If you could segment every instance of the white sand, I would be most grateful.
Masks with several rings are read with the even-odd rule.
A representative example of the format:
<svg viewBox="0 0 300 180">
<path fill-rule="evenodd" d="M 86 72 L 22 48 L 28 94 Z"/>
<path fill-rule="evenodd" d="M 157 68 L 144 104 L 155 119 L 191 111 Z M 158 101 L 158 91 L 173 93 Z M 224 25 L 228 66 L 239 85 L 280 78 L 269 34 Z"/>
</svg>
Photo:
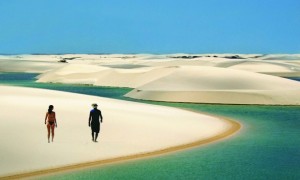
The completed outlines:
<svg viewBox="0 0 300 180">
<path fill-rule="evenodd" d="M 0 176 L 68 165 L 73 164 L 136 154 L 148 152 L 193 142 L 201 139 L 205 139 L 217 135 L 226 131 L 231 125 L 220 119 L 187 111 L 166 107 L 136 103 L 84 95 L 55 91 L 28 88 L 0 86 L 0 105 L 1 109 L 0 120 L 1 122 L 0 127 L 1 131 L 0 140 L 1 144 L 0 149 Z M 88 126 L 88 117 L 90 109 L 90 104 L 95 102 L 98 103 L 104 117 L 104 122 L 101 126 L 101 130 L 99 142 L 95 143 L 91 141 L 90 129 Z M 46 136 L 46 127 L 44 123 L 44 117 L 49 104 L 53 104 L 57 115 L 58 127 L 55 131 L 55 142 L 48 144 Z"/>
<path fill-rule="evenodd" d="M 237 104 L 260 104 L 283 105 L 300 105 L 300 83 L 295 81 L 268 75 L 224 68 L 208 67 L 198 67 L 185 66 L 175 68 L 174 72 L 164 77 L 146 84 L 137 88 L 125 95 L 125 96 L 138 99 L 142 99 L 158 101 L 181 102 L 208 103 Z"/>
<path fill-rule="evenodd" d="M 67 64 L 85 64 L 107 66 L 117 68 L 115 67 L 123 68 L 145 66 L 155 67 L 178 66 L 207 66 L 231 68 L 255 72 L 270 74 L 277 76 L 299 77 L 300 67 L 300 54 L 272 54 L 268 55 L 256 54 L 170 54 L 162 55 L 140 54 L 112 54 L 108 55 L 70 54 L 65 54 L 63 55 L 22 55 L 0 56 L 0 72 L 34 72 L 41 73 L 58 68 Z M 69 63 L 58 63 L 63 59 Z M 236 59 L 232 59 L 232 57 L 239 57 Z"/>
<path fill-rule="evenodd" d="M 277 76 L 286 77 L 300 77 L 300 66 L 296 64 L 294 64 L 288 61 L 271 61 L 251 60 L 240 60 L 235 62 L 231 61 L 226 61 L 228 62 L 218 64 L 217 67 L 223 67 L 246 71 L 255 72 Z"/>
<path fill-rule="evenodd" d="M 112 68 L 94 65 L 76 64 L 71 64 L 61 68 L 50 71 L 39 76 L 37 82 L 49 82 L 70 84 L 89 84 L 99 86 L 125 87 L 134 88 L 143 85 L 147 83 L 165 76 L 173 72 L 173 68 L 165 67 L 146 67 L 130 69 L 122 69 Z"/>
<path fill-rule="evenodd" d="M 61 67 L 65 65 L 67 64 L 58 62 L 60 59 L 55 56 L 51 55 L 43 56 L 34 55 L 36 56 L 30 55 L 17 55 L 13 56 L 0 56 L 0 72 L 16 72 L 37 73 L 43 73 L 53 69 Z"/>
</svg>

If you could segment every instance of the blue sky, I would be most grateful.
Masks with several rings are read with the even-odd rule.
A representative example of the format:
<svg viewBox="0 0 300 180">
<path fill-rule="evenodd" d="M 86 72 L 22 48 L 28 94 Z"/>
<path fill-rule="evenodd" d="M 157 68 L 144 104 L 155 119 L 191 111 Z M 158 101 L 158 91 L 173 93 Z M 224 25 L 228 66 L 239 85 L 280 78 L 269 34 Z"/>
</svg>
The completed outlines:
<svg viewBox="0 0 300 180">
<path fill-rule="evenodd" d="M 63 0 L 11 0 L 7 1 L 0 1 L 0 53 L 10 54 L 33 53 L 158 53 L 282 53 L 300 53 L 300 0 L 294 0 L 172 0 Z"/>
</svg>

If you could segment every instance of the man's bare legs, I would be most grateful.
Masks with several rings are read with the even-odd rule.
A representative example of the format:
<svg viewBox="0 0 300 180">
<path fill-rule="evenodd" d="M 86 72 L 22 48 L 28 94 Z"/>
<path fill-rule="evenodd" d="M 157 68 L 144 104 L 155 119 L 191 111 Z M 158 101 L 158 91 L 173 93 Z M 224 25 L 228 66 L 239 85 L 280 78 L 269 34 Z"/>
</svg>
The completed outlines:
<svg viewBox="0 0 300 180">
<path fill-rule="evenodd" d="M 95 142 L 97 142 L 98 134 L 99 133 L 96 133 Z"/>
<path fill-rule="evenodd" d="M 92 133 L 92 141 L 97 142 L 98 134 L 99 133 L 93 132 Z"/>
</svg>

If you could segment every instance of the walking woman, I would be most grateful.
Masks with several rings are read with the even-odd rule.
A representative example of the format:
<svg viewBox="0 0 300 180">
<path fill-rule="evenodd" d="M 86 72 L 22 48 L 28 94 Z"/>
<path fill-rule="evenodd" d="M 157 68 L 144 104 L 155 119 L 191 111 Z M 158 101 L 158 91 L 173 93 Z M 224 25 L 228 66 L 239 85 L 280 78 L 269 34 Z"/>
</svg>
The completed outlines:
<svg viewBox="0 0 300 180">
<path fill-rule="evenodd" d="M 48 136 L 48 143 L 50 143 L 50 129 L 51 131 L 52 137 L 52 141 L 53 143 L 54 135 L 54 128 L 57 127 L 57 123 L 56 118 L 54 110 L 53 112 L 54 106 L 52 105 L 50 105 L 48 109 L 48 113 L 47 111 L 45 119 L 45 124 L 47 124 Z"/>
</svg>

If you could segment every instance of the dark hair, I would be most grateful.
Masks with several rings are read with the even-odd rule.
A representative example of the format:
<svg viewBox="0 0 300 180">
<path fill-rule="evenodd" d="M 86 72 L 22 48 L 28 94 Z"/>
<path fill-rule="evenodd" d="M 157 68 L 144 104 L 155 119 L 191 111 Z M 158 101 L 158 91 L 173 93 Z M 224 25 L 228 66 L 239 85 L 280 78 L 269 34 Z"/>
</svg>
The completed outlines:
<svg viewBox="0 0 300 180">
<path fill-rule="evenodd" d="M 54 107 L 53 105 L 49 105 L 48 112 L 48 114 L 52 113 L 52 111 Z"/>
</svg>

